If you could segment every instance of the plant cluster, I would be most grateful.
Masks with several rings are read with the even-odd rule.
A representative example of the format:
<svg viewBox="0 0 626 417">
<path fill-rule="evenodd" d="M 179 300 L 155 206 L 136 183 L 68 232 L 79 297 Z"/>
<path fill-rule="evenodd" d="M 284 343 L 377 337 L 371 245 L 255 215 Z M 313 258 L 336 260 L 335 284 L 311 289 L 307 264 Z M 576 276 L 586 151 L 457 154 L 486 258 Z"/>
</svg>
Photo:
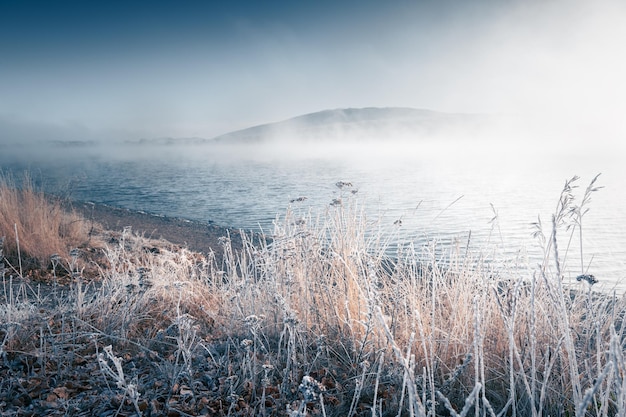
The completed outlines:
<svg viewBox="0 0 626 417">
<path fill-rule="evenodd" d="M 6 261 L 15 272 L 24 275 L 33 270 L 47 269 L 50 265 L 50 259 L 54 253 L 69 259 L 71 249 L 90 246 L 97 246 L 97 242 L 91 240 L 92 227 L 89 222 L 76 213 L 64 207 L 63 201 L 46 195 L 35 188 L 29 176 L 25 174 L 23 179 L 17 183 L 11 176 L 0 172 L 0 237 L 4 237 L 4 257 Z"/>
<path fill-rule="evenodd" d="M 72 283 L 45 294 L 2 269 L 3 296 L 0 306 L 0 409 L 13 410 L 11 415 L 34 415 L 44 409 L 47 415 L 398 416 L 609 416 L 626 414 L 626 370 L 623 319 L 626 308 L 625 297 L 599 290 L 585 263 L 579 276 L 568 279 L 564 273 L 568 249 L 560 248 L 561 235 L 579 234 L 595 182 L 588 187 L 579 206 L 574 203 L 574 179 L 567 182 L 548 232 L 535 223 L 537 237 L 544 245 L 544 259 L 538 268 L 496 267 L 470 251 L 443 250 L 433 243 L 424 247 L 404 245 L 390 258 L 387 238 L 377 221 L 369 221 L 353 197 L 347 196 L 318 215 L 290 210 L 277 222 L 270 240 L 242 233 L 243 248 L 235 248 L 229 235 L 222 238 L 220 264 L 211 253 L 203 255 L 175 248 L 147 252 L 145 239 L 126 229 L 116 241 L 103 246 L 106 258 L 97 281 L 90 281 L 77 270 Z M 74 271 L 71 256 L 52 261 Z"/>
</svg>

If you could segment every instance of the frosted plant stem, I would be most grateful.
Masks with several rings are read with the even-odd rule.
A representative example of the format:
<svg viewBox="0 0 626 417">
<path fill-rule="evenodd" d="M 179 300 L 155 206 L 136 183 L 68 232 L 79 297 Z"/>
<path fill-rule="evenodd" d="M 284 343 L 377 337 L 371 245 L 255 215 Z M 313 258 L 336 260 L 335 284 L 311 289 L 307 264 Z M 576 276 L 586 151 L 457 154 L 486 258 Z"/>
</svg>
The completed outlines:
<svg viewBox="0 0 626 417">
<path fill-rule="evenodd" d="M 541 414 L 541 406 L 538 411 L 535 404 L 536 402 L 536 383 L 537 385 L 536 376 L 537 372 L 536 367 L 536 314 L 535 306 L 536 286 L 536 273 L 533 273 L 531 283 L 530 313 L 530 340 L 531 348 L 530 346 L 531 364 L 531 401 L 533 417 Z"/>
<path fill-rule="evenodd" d="M 585 273 L 584 267 L 583 248 L 583 238 L 582 217 L 582 213 L 580 213 L 580 208 L 578 214 L 579 218 L 578 219 L 579 239 L 580 257 L 581 274 Z"/>
<path fill-rule="evenodd" d="M 17 223 L 14 223 L 15 236 L 17 249 L 18 255 L 18 259 L 19 267 L 20 277 L 23 277 L 22 262 L 20 250 L 20 245 L 18 232 L 17 227 Z"/>
<path fill-rule="evenodd" d="M 556 217 L 552 216 L 553 228 L 552 236 L 557 276 L 558 295 L 558 299 L 560 310 L 560 317 L 562 321 L 562 325 L 565 342 L 565 348 L 567 352 L 567 360 L 569 368 L 572 387 L 573 399 L 573 404 L 578 404 L 582 401 L 578 368 L 576 354 L 572 338 L 568 314 L 565 303 L 565 291 L 562 284 L 562 275 L 557 242 L 557 228 Z"/>
<path fill-rule="evenodd" d="M 376 378 L 374 390 L 374 396 L 372 406 L 372 417 L 376 417 L 376 406 L 378 390 L 379 386 L 380 376 L 382 371 L 382 367 L 384 356 L 384 352 L 381 352 L 380 356 L 379 357 L 379 363 Z"/>
<path fill-rule="evenodd" d="M 431 405 L 430 415 L 435 416 L 435 398 L 434 369 L 435 360 L 434 356 L 435 342 L 434 338 L 436 333 L 435 321 L 436 317 L 437 297 L 437 279 L 438 273 L 434 273 L 432 279 L 431 308 L 430 317 L 431 319 L 430 334 L 428 338 L 428 345 L 429 349 L 428 356 L 430 366 L 427 366 Z M 434 253 L 433 255 L 433 266 L 434 264 Z"/>
<path fill-rule="evenodd" d="M 484 372 L 483 366 L 484 364 L 480 330 L 480 322 L 481 318 L 478 304 L 478 296 L 476 295 L 473 300 L 474 314 L 474 355 L 476 359 L 475 374 L 475 388 L 471 395 L 480 395 L 480 391 L 476 391 L 476 387 L 481 387 L 480 379 Z M 475 411 L 475 415 L 479 415 L 479 401 L 474 401 Z"/>
</svg>

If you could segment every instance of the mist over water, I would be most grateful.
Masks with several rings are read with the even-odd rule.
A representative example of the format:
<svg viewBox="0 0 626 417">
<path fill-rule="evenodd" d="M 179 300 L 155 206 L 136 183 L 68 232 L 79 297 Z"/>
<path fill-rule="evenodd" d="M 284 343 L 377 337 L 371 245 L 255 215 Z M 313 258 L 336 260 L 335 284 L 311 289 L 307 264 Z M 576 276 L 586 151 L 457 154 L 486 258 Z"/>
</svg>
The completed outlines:
<svg viewBox="0 0 626 417">
<path fill-rule="evenodd" d="M 577 205 L 588 182 L 599 173 L 602 189 L 594 194 L 583 224 L 584 262 L 601 282 L 614 283 L 626 277 L 626 163 L 626 118 L 626 8 L 623 0 L 476 1 L 361 2 L 269 2 L 262 7 L 244 2 L 197 2 L 178 8 L 153 3 L 148 7 L 110 2 L 72 4 L 5 2 L 0 15 L 3 63 L 0 68 L 0 168 L 19 174 L 27 169 L 44 190 L 73 198 L 247 229 L 271 230 L 273 220 L 290 206 L 300 212 L 332 210 L 329 204 L 334 198 L 355 199 L 394 241 L 424 244 L 436 240 L 511 259 L 527 254 L 531 267 L 540 252 L 529 227 L 540 215 L 546 234 L 565 180 L 578 174 Z M 566 262 L 579 270 L 577 233 L 571 242 Z M 334 186 L 337 181 L 353 182 L 356 196 Z M 565 255 L 568 239 L 563 231 L 561 251 Z M 186 140 L 141 140 L 172 137 Z M 303 203 L 289 202 L 307 196 Z"/>
<path fill-rule="evenodd" d="M 626 190 L 623 186 L 626 171 L 617 153 L 601 147 L 549 147 L 507 138 L 502 131 L 481 141 L 465 136 L 418 140 L 405 137 L 359 141 L 355 139 L 316 141 L 278 140 L 244 144 L 151 145 L 129 144 L 53 147 L 1 153 L 0 166 L 16 175 L 25 169 L 44 190 L 82 201 L 89 201 L 162 215 L 186 218 L 249 230 L 272 231 L 274 221 L 290 207 L 299 217 L 337 209 L 329 205 L 335 199 L 342 198 L 344 205 L 357 204 L 384 235 L 389 237 L 391 250 L 398 244 L 412 243 L 420 247 L 437 242 L 443 247 L 455 246 L 481 253 L 495 263 L 519 261 L 522 273 L 529 274 L 540 260 L 541 251 L 530 226 L 540 215 L 546 237 L 550 233 L 551 217 L 566 179 L 578 174 L 577 205 L 590 179 L 602 172 L 597 184 L 605 187 L 594 194 L 583 224 L 584 264 L 603 284 L 610 286 L 623 279 L 626 265 Z M 580 273 L 578 233 L 572 239 L 567 257 L 567 279 Z M 560 253 L 564 255 L 569 237 L 562 231 Z M 339 181 L 351 182 L 354 187 L 341 189 L 334 185 Z M 305 196 L 303 203 L 291 201 Z"/>
</svg>

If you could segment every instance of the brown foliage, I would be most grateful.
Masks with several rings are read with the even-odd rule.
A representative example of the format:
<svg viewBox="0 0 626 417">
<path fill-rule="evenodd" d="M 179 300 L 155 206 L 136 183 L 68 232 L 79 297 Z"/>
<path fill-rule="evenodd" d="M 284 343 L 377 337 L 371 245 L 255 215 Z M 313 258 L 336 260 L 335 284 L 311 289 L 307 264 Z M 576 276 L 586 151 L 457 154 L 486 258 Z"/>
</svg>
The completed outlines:
<svg viewBox="0 0 626 417">
<path fill-rule="evenodd" d="M 84 218 L 73 211 L 66 210 L 59 199 L 47 196 L 42 192 L 35 189 L 30 179 L 26 174 L 19 188 L 12 179 L 3 175 L 0 179 L 0 237 L 4 237 L 3 252 L 8 261 L 15 267 L 21 262 L 24 268 L 48 267 L 51 255 L 56 254 L 67 258 L 71 249 L 83 246 L 90 239 L 88 223 Z"/>
</svg>

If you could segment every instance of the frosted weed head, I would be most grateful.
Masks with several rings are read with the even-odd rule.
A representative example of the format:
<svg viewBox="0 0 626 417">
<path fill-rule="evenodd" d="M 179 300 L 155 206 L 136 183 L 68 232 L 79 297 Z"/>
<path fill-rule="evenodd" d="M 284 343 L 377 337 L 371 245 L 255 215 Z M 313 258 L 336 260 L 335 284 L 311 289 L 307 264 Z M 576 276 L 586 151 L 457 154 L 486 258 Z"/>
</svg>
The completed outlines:
<svg viewBox="0 0 626 417">
<path fill-rule="evenodd" d="M 593 285 L 597 283 L 598 281 L 593 274 L 581 274 L 576 277 L 577 282 L 586 281 L 589 285 Z"/>
<path fill-rule="evenodd" d="M 343 205 L 342 204 L 342 200 L 340 199 L 333 199 L 330 204 L 330 205 L 335 207 Z"/>
<path fill-rule="evenodd" d="M 325 390 L 325 387 L 320 383 L 310 376 L 306 375 L 302 379 L 301 383 L 299 386 L 299 392 L 302 393 L 305 402 L 312 402 L 317 400 L 319 393 Z"/>
</svg>

